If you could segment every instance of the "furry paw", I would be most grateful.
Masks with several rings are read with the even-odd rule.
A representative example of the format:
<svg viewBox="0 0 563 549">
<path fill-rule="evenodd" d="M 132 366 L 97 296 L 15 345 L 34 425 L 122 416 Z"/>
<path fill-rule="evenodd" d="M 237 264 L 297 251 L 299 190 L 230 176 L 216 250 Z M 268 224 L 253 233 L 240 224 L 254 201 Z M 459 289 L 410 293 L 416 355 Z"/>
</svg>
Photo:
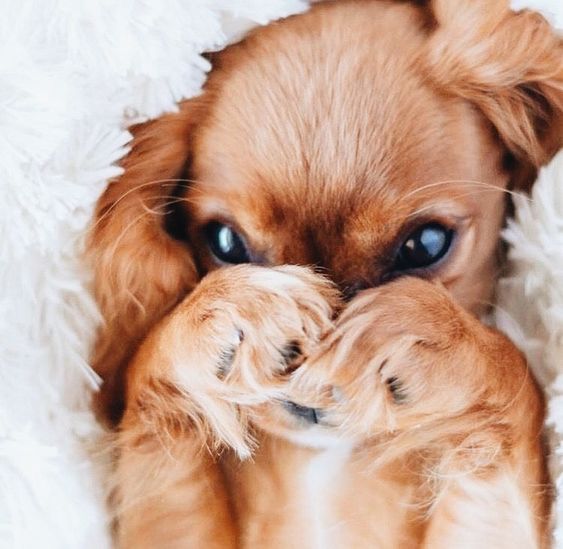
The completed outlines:
<svg viewBox="0 0 563 549">
<path fill-rule="evenodd" d="M 166 378 L 167 385 L 174 388 L 176 405 L 200 428 L 207 431 L 208 438 L 218 445 L 225 444 L 235 449 L 242 456 L 248 456 L 250 442 L 248 424 L 257 408 L 275 399 L 282 399 L 287 376 L 298 367 L 304 357 L 312 353 L 321 338 L 331 329 L 335 309 L 338 305 L 338 294 L 329 282 L 305 268 L 289 266 L 267 268 L 249 265 L 241 265 L 217 270 L 206 276 L 197 287 L 162 323 L 141 350 L 135 370 L 138 384 L 140 369 L 149 368 L 151 378 Z"/>
<path fill-rule="evenodd" d="M 351 438 L 362 439 L 418 428 L 424 425 L 430 434 L 430 424 L 439 424 L 442 433 L 445 420 L 452 422 L 452 432 L 461 432 L 461 425 L 454 426 L 455 421 L 468 411 L 480 410 L 483 421 L 488 421 L 513 399 L 526 379 L 526 369 L 520 354 L 504 336 L 488 328 L 455 303 L 444 288 L 429 282 L 413 278 L 403 278 L 378 288 L 366 291 L 353 300 L 337 321 L 335 329 L 324 341 L 318 352 L 308 360 L 293 376 L 288 391 L 299 405 L 316 409 L 321 424 Z"/>
</svg>

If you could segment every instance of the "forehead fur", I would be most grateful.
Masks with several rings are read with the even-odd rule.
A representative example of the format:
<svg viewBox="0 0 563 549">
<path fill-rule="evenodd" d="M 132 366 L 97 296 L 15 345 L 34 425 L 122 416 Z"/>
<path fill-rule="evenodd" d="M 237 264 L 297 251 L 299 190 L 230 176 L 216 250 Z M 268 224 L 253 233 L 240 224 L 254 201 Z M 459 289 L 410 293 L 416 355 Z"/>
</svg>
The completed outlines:
<svg viewBox="0 0 563 549">
<path fill-rule="evenodd" d="M 291 207 L 303 215 L 329 208 L 334 211 L 335 199 L 345 208 L 376 194 L 380 201 L 394 202 L 406 191 L 442 177 L 454 177 L 463 170 L 465 177 L 478 177 L 470 160 L 484 157 L 481 150 L 476 150 L 482 140 L 478 135 L 479 117 L 463 102 L 439 96 L 419 70 L 419 53 L 427 35 L 427 22 L 423 11 L 412 5 L 380 2 L 330 4 L 309 14 L 262 31 L 220 57 L 220 63 L 210 81 L 211 109 L 199 133 L 194 156 L 196 177 L 219 187 L 224 197 L 231 191 L 241 196 L 267 199 L 271 206 L 277 202 L 286 210 Z M 346 10 L 346 18 L 341 18 L 340 10 Z"/>
</svg>

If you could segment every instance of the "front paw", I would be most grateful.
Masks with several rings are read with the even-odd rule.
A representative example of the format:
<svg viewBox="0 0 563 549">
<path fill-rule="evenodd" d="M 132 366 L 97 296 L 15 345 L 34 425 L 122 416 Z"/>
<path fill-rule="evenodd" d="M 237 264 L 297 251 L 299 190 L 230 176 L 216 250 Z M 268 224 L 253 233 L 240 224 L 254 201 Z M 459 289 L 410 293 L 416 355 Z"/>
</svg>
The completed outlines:
<svg viewBox="0 0 563 549">
<path fill-rule="evenodd" d="M 360 294 L 341 315 L 334 330 L 323 343 L 321 349 L 294 374 L 289 390 L 296 402 L 320 411 L 326 423 L 348 436 L 362 438 L 427 426 L 449 420 L 455 432 L 454 421 L 470 410 L 475 420 L 488 422 L 503 415 L 503 410 L 517 397 L 519 389 L 531 384 L 525 364 L 520 354 L 504 336 L 484 325 L 455 303 L 443 287 L 416 278 L 404 278 Z"/>
<path fill-rule="evenodd" d="M 282 396 L 288 374 L 298 367 L 304 357 L 312 353 L 319 341 L 333 326 L 332 320 L 338 304 L 338 294 L 328 281 L 305 268 L 288 266 L 273 268 L 243 265 L 217 270 L 206 276 L 197 287 L 165 320 L 149 338 L 136 361 L 132 382 L 148 387 L 147 377 L 166 379 L 167 386 L 174 388 L 176 406 L 196 425 L 207 432 L 206 439 L 218 445 L 225 444 L 237 450 L 240 455 L 249 455 L 249 441 L 247 424 L 255 407 Z M 139 381 L 143 368 L 146 374 L 144 381 Z"/>
</svg>

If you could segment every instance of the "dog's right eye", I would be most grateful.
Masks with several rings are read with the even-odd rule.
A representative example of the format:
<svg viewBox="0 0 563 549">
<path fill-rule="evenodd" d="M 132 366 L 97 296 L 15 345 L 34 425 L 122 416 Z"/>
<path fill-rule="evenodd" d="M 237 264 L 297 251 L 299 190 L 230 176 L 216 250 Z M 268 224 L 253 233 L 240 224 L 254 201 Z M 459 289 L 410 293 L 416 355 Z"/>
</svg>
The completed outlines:
<svg viewBox="0 0 563 549">
<path fill-rule="evenodd" d="M 205 237 L 212 252 L 217 259 L 225 263 L 234 264 L 245 263 L 250 262 L 249 253 L 242 237 L 228 225 L 217 222 L 211 222 L 206 225 L 204 229 Z"/>
</svg>

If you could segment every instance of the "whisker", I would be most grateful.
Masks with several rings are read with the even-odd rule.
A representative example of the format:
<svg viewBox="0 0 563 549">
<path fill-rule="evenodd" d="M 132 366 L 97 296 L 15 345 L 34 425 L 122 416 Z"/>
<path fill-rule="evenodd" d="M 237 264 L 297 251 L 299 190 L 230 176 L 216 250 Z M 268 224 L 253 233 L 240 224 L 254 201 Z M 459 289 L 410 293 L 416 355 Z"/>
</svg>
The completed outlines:
<svg viewBox="0 0 563 549">
<path fill-rule="evenodd" d="M 492 184 L 481 181 L 468 179 L 452 179 L 450 180 L 442 180 L 427 184 L 412 190 L 401 196 L 401 200 L 408 198 L 415 194 L 419 193 L 431 188 L 453 184 L 471 185 L 477 187 L 485 187 L 499 192 L 503 192 L 511 195 L 520 196 L 525 196 L 528 200 L 533 200 L 529 197 L 520 192 L 500 188 Z"/>
<path fill-rule="evenodd" d="M 143 219 L 146 215 L 155 215 L 164 216 L 169 212 L 159 210 L 165 209 L 171 205 L 188 200 L 186 197 L 177 197 L 152 208 L 143 203 L 141 205 L 143 212 L 132 220 L 121 232 L 115 240 L 111 248 L 109 266 L 108 270 L 111 272 L 112 268 L 113 258 L 116 253 L 120 243 L 123 239 L 128 231 Z"/>
<path fill-rule="evenodd" d="M 494 188 L 486 188 L 464 193 L 456 194 L 450 198 L 458 199 L 463 198 L 474 195 L 478 193 L 493 192 L 500 192 L 511 195 L 518 196 L 526 196 L 516 192 L 505 189 L 500 189 L 496 187 L 492 186 Z M 428 210 L 431 210 L 435 208 L 435 204 L 429 204 L 418 209 L 410 213 L 407 217 L 407 219 L 415 216 Z M 529 197 L 525 198 L 531 202 L 534 200 Z"/>
<path fill-rule="evenodd" d="M 155 185 L 159 185 L 163 187 L 182 187 L 186 189 L 190 189 L 192 194 L 204 191 L 192 186 L 194 184 L 201 184 L 200 180 L 185 178 L 168 178 L 170 179 L 153 180 L 136 186 L 126 191 L 116 200 L 110 205 L 107 209 L 93 224 L 88 226 L 74 237 L 74 242 L 78 241 L 86 235 L 94 230 L 105 218 L 109 216 L 118 205 L 122 201 L 129 195 L 134 192 L 145 187 Z M 170 195 L 155 195 L 147 198 L 166 198 Z M 188 199 L 185 196 L 186 202 Z"/>
<path fill-rule="evenodd" d="M 149 212 L 161 215 L 163 213 L 155 211 L 163 206 L 172 205 L 178 203 L 196 204 L 197 200 L 191 197 L 176 197 L 172 198 L 168 195 L 154 195 L 156 196 L 146 197 L 146 199 L 163 199 L 170 198 L 167 202 L 160 203 L 151 208 L 142 203 L 142 208 Z"/>
<path fill-rule="evenodd" d="M 96 222 L 92 227 L 93 228 L 115 209 L 119 203 L 132 193 L 148 186 L 156 185 L 174 187 L 182 186 L 187 189 L 192 187 L 190 186 L 194 184 L 201 184 L 201 181 L 187 178 L 167 178 L 169 179 L 152 180 L 129 189 L 126 191 L 114 201 L 104 213 Z"/>
</svg>

